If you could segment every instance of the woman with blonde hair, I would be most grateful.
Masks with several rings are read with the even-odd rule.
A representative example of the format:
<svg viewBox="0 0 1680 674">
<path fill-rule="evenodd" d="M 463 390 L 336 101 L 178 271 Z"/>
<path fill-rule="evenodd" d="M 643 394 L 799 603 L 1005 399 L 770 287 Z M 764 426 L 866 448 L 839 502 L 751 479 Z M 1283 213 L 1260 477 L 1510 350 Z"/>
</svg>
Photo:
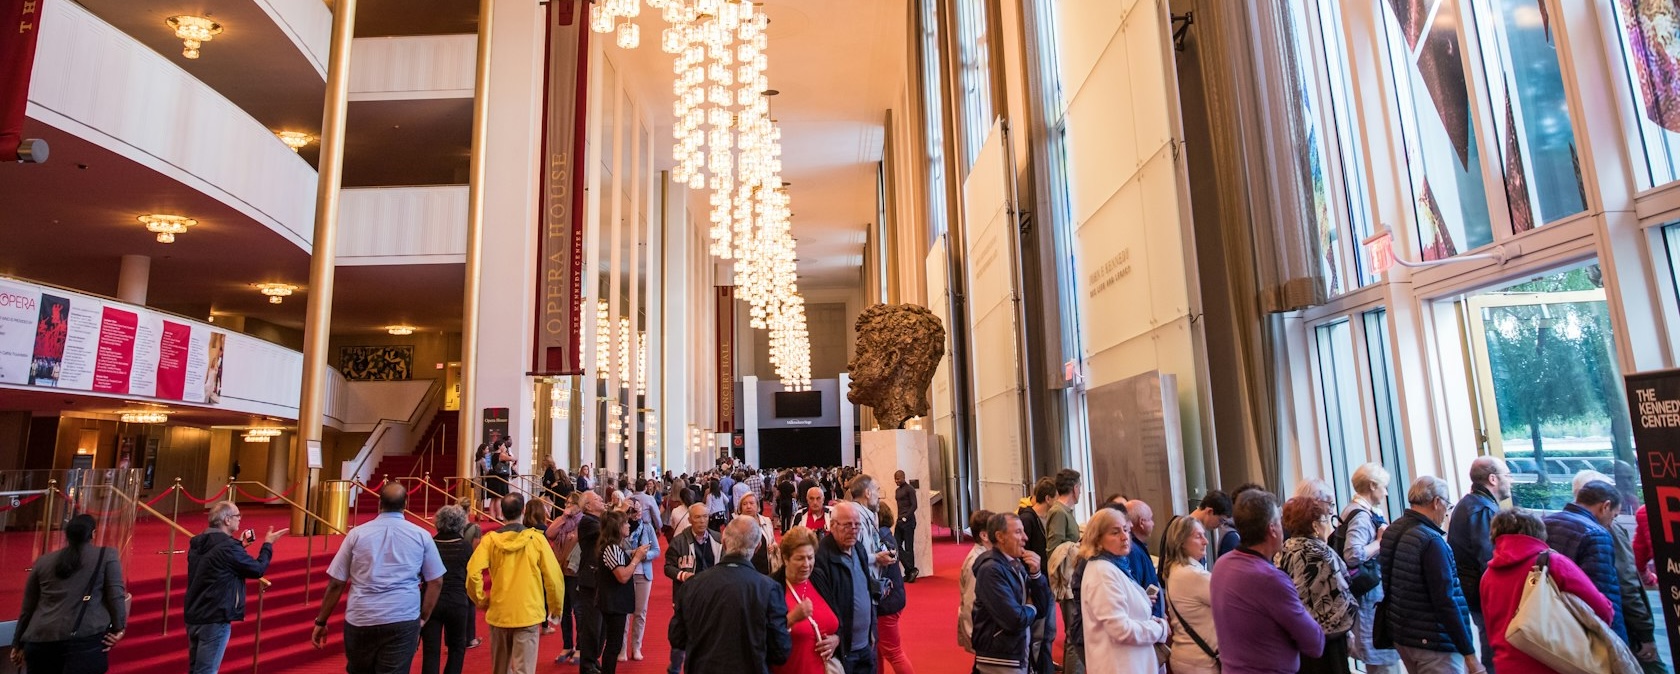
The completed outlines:
<svg viewBox="0 0 1680 674">
<path fill-rule="evenodd" d="M 1145 591 L 1123 571 L 1132 545 L 1130 520 L 1118 511 L 1105 508 L 1097 511 L 1086 524 L 1080 543 L 1080 556 L 1087 561 L 1080 591 L 1085 657 L 1086 663 L 1102 663 L 1104 671 L 1153 674 L 1160 668 L 1154 645 L 1166 643 L 1170 634 L 1167 621 L 1152 616 L 1152 603 Z"/>
<path fill-rule="evenodd" d="M 1220 667 L 1218 659 L 1218 641 L 1211 605 L 1211 572 L 1201 561 L 1207 553 L 1209 541 L 1204 525 L 1195 517 L 1178 517 L 1169 524 L 1161 540 L 1160 576 L 1166 598 L 1167 616 L 1172 630 L 1169 649 L 1169 665 L 1173 674 L 1218 674 Z"/>
<path fill-rule="evenodd" d="M 1350 574 L 1348 583 L 1358 605 L 1358 616 L 1349 640 L 1349 651 L 1354 658 L 1365 663 L 1367 674 L 1389 674 L 1395 671 L 1400 659 L 1397 650 L 1375 648 L 1372 638 L 1372 629 L 1378 605 L 1384 598 L 1379 564 L 1366 562 L 1377 559 L 1383 534 L 1387 527 L 1385 513 L 1391 475 L 1378 463 L 1367 463 L 1354 470 L 1350 483 L 1356 495 L 1341 513 L 1342 527 L 1345 531 L 1342 549 L 1333 551 L 1341 554 Z"/>
</svg>

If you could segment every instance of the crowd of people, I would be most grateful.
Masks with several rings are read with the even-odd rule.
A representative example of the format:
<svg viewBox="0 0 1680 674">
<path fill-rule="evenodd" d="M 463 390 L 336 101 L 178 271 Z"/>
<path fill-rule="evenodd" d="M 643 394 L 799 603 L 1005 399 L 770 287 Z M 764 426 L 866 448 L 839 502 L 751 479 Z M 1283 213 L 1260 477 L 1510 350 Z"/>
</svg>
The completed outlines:
<svg viewBox="0 0 1680 674">
<path fill-rule="evenodd" d="M 1167 519 L 1159 537 L 1151 504 L 1114 493 L 1080 525 L 1075 514 L 1084 486 L 1080 473 L 1065 469 L 1036 483 L 1015 512 L 975 511 L 966 525 L 973 542 L 959 572 L 958 640 L 979 674 L 1350 672 L 1356 660 L 1366 672 L 1530 673 L 1555 671 L 1506 634 L 1522 605 L 1531 570 L 1542 563 L 1560 591 L 1584 601 L 1636 671 L 1667 672 L 1655 647 L 1655 623 L 1644 589 L 1654 583 L 1647 536 L 1616 524 L 1625 500 L 1608 477 L 1587 470 L 1575 478 L 1573 502 L 1548 516 L 1500 504 L 1511 497 L 1512 475 L 1502 460 L 1483 456 L 1469 467 L 1470 492 L 1455 502 L 1444 479 L 1423 475 L 1408 485 L 1405 510 L 1389 521 L 1390 474 L 1374 462 L 1353 471 L 1351 501 L 1339 508 L 1334 490 L 1320 479 L 1305 480 L 1287 500 L 1254 483 L 1206 494 L 1192 513 Z M 917 487 L 898 471 L 890 487 L 852 468 L 758 471 L 726 460 L 705 473 L 632 480 L 582 467 L 574 476 L 548 462 L 535 494 L 509 490 L 491 498 L 496 524 L 475 524 L 476 496 L 436 511 L 433 534 L 406 518 L 407 492 L 398 482 L 380 488 L 380 515 L 350 530 L 327 569 L 328 583 L 311 638 L 318 648 L 332 638 L 328 623 L 345 597 L 341 634 L 349 674 L 408 673 L 418 651 L 424 674 L 460 674 L 466 650 L 480 645 L 476 614 L 483 611 L 494 674 L 536 672 L 543 637 L 559 631 L 562 648 L 553 661 L 588 674 L 616 672 L 621 661 L 642 660 L 651 588 L 661 574 L 673 585 L 668 672 L 914 673 L 899 625 L 914 581 Z M 30 572 L 11 658 L 32 672 L 104 672 L 110 648 L 123 638 L 129 605 L 117 554 L 91 543 L 97 521 L 83 513 L 66 522 L 66 546 L 37 560 Z M 255 556 L 237 504 L 219 501 L 207 511 L 207 529 L 189 542 L 185 616 L 190 674 L 218 672 L 233 623 L 244 619 L 246 580 L 263 577 L 283 530 L 269 530 Z"/>
<path fill-rule="evenodd" d="M 1371 674 L 1405 670 L 1416 673 L 1543 673 L 1556 671 L 1507 636 L 1535 564 L 1543 564 L 1560 591 L 1581 598 L 1602 622 L 1582 629 L 1614 637 L 1602 671 L 1667 672 L 1655 646 L 1653 618 L 1644 588 L 1655 584 L 1643 528 L 1632 537 L 1615 521 L 1624 501 L 1609 477 L 1586 470 L 1573 483 L 1574 502 L 1549 515 L 1499 505 L 1511 497 L 1512 473 L 1500 458 L 1481 457 L 1469 469 L 1470 492 L 1455 503 L 1444 479 L 1417 477 L 1404 494 L 1408 508 L 1391 522 L 1386 517 L 1391 475 L 1379 464 L 1365 464 L 1352 475 L 1353 499 L 1338 512 L 1335 493 L 1323 480 L 1306 479 L 1286 501 L 1255 484 L 1208 492 L 1195 511 L 1167 522 L 1155 556 L 1146 548 L 1156 525 L 1149 503 L 1111 495 L 1079 529 L 1070 514 L 1081 492 L 1080 475 L 1070 469 L 1040 480 L 1016 513 L 975 512 L 968 525 L 974 543 L 960 572 L 959 645 L 975 655 L 975 673 L 1043 674 L 1097 672 L 1205 674 L 1312 672 L 1348 674 L 1357 660 Z M 1053 658 L 1057 627 L 1066 630 L 1061 661 Z"/>
</svg>

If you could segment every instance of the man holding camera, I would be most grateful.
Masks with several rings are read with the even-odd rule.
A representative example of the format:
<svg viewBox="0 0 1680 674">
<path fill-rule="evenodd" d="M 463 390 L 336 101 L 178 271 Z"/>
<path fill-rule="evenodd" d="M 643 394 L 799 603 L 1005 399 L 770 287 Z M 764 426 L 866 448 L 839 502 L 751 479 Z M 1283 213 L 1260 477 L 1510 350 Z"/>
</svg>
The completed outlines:
<svg viewBox="0 0 1680 674">
<path fill-rule="evenodd" d="M 244 620 L 246 580 L 263 577 L 270 563 L 273 542 L 285 535 L 290 529 L 269 529 L 257 557 L 253 558 L 244 547 L 256 539 L 250 529 L 238 534 L 241 515 L 237 506 L 228 500 L 216 503 L 208 512 L 208 530 L 191 539 L 188 554 L 188 584 L 184 614 L 189 642 L 189 674 L 213 674 L 218 671 L 231 631 L 231 622 Z"/>
</svg>

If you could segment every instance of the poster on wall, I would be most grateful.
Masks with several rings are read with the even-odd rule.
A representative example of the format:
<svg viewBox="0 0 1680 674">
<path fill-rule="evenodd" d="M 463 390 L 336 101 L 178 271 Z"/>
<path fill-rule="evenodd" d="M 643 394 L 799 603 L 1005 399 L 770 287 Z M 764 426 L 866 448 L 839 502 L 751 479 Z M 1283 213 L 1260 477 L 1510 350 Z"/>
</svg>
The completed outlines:
<svg viewBox="0 0 1680 674">
<path fill-rule="evenodd" d="M 300 388 L 301 354 L 255 337 L 217 330 L 211 326 L 124 303 L 32 284 L 23 280 L 0 278 L 0 385 L 43 387 L 218 406 L 259 414 L 282 415 L 295 410 Z"/>
<path fill-rule="evenodd" d="M 1633 413 L 1633 433 L 1643 490 L 1652 548 L 1661 598 L 1680 597 L 1680 369 L 1626 375 L 1625 379 L 1629 408 Z M 1680 658 L 1680 604 L 1673 601 L 1658 602 L 1667 613 L 1664 617 L 1671 657 Z"/>
<path fill-rule="evenodd" d="M 489 442 L 493 439 L 509 438 L 509 408 L 498 408 L 484 408 L 481 425 L 481 443 Z"/>
<path fill-rule="evenodd" d="M 581 300 L 583 265 L 583 236 L 584 172 L 578 159 L 584 147 L 587 92 L 588 43 L 590 32 L 583 27 L 587 2 L 563 0 L 547 3 L 547 40 L 545 55 L 541 189 L 537 259 L 538 264 L 534 350 L 531 372 L 535 377 L 583 374 L 580 358 Z"/>
</svg>

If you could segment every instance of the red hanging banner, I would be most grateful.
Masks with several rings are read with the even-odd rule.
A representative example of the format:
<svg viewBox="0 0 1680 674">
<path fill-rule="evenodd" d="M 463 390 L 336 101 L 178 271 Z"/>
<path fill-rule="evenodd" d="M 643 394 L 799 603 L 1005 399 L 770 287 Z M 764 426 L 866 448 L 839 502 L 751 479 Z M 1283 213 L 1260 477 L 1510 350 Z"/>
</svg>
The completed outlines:
<svg viewBox="0 0 1680 674">
<path fill-rule="evenodd" d="M 20 159 L 17 152 L 22 139 L 22 131 L 40 22 L 40 9 L 45 0 L 0 0 L 0 161 L 15 161 Z"/>
<path fill-rule="evenodd" d="M 582 273 L 584 173 L 580 158 L 585 145 L 589 30 L 585 24 L 584 0 L 550 0 L 548 9 L 541 176 L 540 182 L 537 295 L 532 376 L 581 375 L 580 345 Z"/>
<path fill-rule="evenodd" d="M 715 309 L 717 384 L 717 416 L 715 430 L 721 433 L 732 433 L 735 429 L 735 416 L 736 398 L 734 389 L 736 369 L 734 354 L 735 344 L 735 305 L 732 286 L 715 286 Z"/>
</svg>

